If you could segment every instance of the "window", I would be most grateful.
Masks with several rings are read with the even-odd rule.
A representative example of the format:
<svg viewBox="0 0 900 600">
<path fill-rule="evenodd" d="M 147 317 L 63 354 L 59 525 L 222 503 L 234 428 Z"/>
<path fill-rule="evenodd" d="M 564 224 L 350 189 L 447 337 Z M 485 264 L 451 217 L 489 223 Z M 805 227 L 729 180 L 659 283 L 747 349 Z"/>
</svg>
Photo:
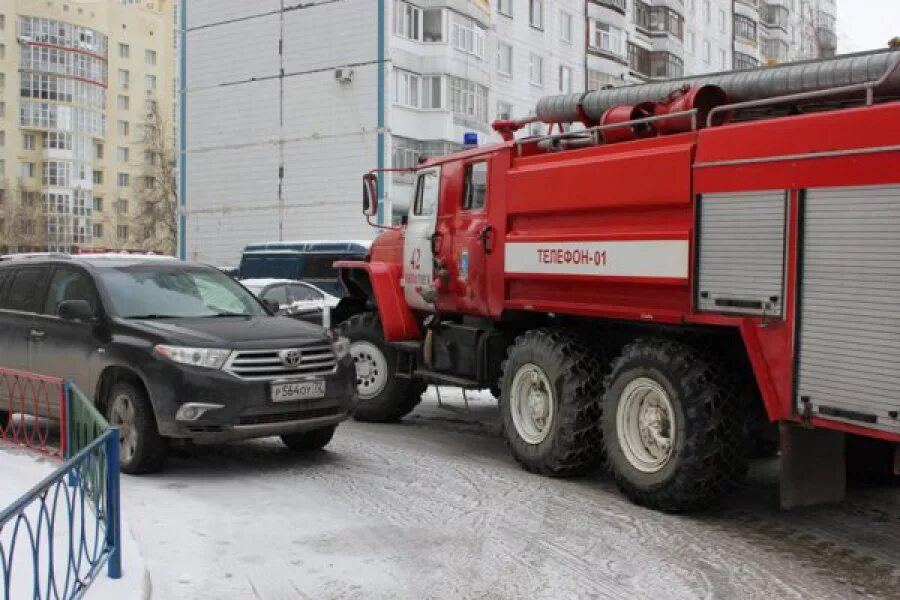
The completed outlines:
<svg viewBox="0 0 900 600">
<path fill-rule="evenodd" d="M 692 32 L 686 32 L 685 45 L 687 50 L 690 54 L 694 54 L 696 52 L 695 39 L 695 34 Z"/>
<path fill-rule="evenodd" d="M 706 23 L 711 23 L 711 4 L 710 0 L 704 0 L 703 5 L 703 13 L 704 19 Z"/>
<path fill-rule="evenodd" d="M 118 240 L 127 240 L 129 231 L 128 226 L 122 225 L 117 225 L 116 230 L 116 236 Z"/>
<path fill-rule="evenodd" d="M 156 177 L 152 175 L 144 175 L 143 178 L 143 185 L 144 189 L 156 189 Z"/>
<path fill-rule="evenodd" d="M 56 268 L 53 273 L 44 305 L 43 314 L 57 316 L 60 304 L 67 301 L 83 300 L 87 302 L 91 308 L 92 312 L 96 310 L 97 302 L 92 282 L 87 274 L 79 270 L 64 268 Z"/>
<path fill-rule="evenodd" d="M 126 187 L 129 185 L 130 177 L 128 173 L 117 173 L 117 185 L 120 187 Z"/>
<path fill-rule="evenodd" d="M 511 45 L 500 42 L 498 44 L 497 65 L 497 69 L 500 74 L 508 76 L 512 75 L 513 48 Z"/>
<path fill-rule="evenodd" d="M 573 37 L 573 18 L 571 14 L 561 9 L 560 14 L 560 38 L 563 42 L 572 43 Z"/>
<path fill-rule="evenodd" d="M 477 162 L 466 166 L 462 205 L 463 210 L 479 210 L 484 209 L 487 192 L 487 162 Z"/>
<path fill-rule="evenodd" d="M 488 118 L 488 91 L 486 87 L 465 79 L 448 76 L 451 111 L 462 117 L 470 117 L 482 122 L 486 122 Z"/>
<path fill-rule="evenodd" d="M 665 51 L 654 51 L 650 53 L 650 76 L 653 78 L 663 78 L 667 79 L 672 78 L 682 77 L 684 73 L 684 67 L 683 62 L 680 58 L 673 54 Z"/>
<path fill-rule="evenodd" d="M 117 214 L 122 215 L 127 214 L 128 210 L 128 200 L 119 198 L 116 202 L 116 210 Z"/>
<path fill-rule="evenodd" d="M 35 139 L 33 134 L 23 134 L 23 150 L 35 150 Z"/>
<path fill-rule="evenodd" d="M 443 41 L 442 29 L 443 21 L 443 12 L 439 9 L 423 9 L 423 41 L 427 43 L 439 43 Z"/>
<path fill-rule="evenodd" d="M 421 79 L 419 75 L 404 71 L 397 70 L 395 73 L 395 89 L 394 100 L 397 105 L 414 108 L 419 108 L 419 90 Z"/>
<path fill-rule="evenodd" d="M 17 270 L 13 276 L 12 281 L 9 285 L 8 295 L 3 305 L 6 309 L 25 312 L 37 312 L 40 308 L 42 293 L 50 268 L 42 267 L 25 267 Z M 28 221 L 20 227 L 26 234 L 34 235 L 34 221 Z"/>
<path fill-rule="evenodd" d="M 0 60 L 1 60 L 5 58 L 5 44 L 0 44 Z"/>
<path fill-rule="evenodd" d="M 572 69 L 567 66 L 560 65 L 559 70 L 559 92 L 564 93 L 570 93 L 572 90 Z"/>
<path fill-rule="evenodd" d="M 705 63 L 709 63 L 711 60 L 711 45 L 709 40 L 703 40 L 702 47 L 702 57 Z"/>
<path fill-rule="evenodd" d="M 43 139 L 43 147 L 51 149 L 69 150 L 73 149 L 73 134 L 56 131 L 49 131 Z"/>
<path fill-rule="evenodd" d="M 734 36 L 752 43 L 756 43 L 757 35 L 757 26 L 756 21 L 743 15 L 736 14 L 734 17 Z"/>
<path fill-rule="evenodd" d="M 130 100 L 128 96 L 122 95 L 117 95 L 117 108 L 120 110 L 128 110 L 130 105 Z"/>
<path fill-rule="evenodd" d="M 157 63 L 157 53 L 155 50 L 147 49 L 145 52 L 145 61 L 148 66 L 155 66 Z"/>
<path fill-rule="evenodd" d="M 151 92 L 155 90 L 157 85 L 157 80 L 156 76 L 152 75 L 145 75 L 145 87 L 147 92 Z"/>
<path fill-rule="evenodd" d="M 123 163 L 127 163 L 129 159 L 129 149 L 126 147 L 117 147 L 117 157 L 118 161 Z"/>
<path fill-rule="evenodd" d="M 727 52 L 723 49 L 719 49 L 719 66 L 721 70 L 727 70 Z"/>
<path fill-rule="evenodd" d="M 649 30 L 650 26 L 650 14 L 651 6 L 640 0 L 635 0 L 634 5 L 634 22 L 639 29 Z"/>
<path fill-rule="evenodd" d="M 92 230 L 93 238 L 97 239 L 103 237 L 103 225 L 98 223 L 92 224 Z"/>
<path fill-rule="evenodd" d="M 532 53 L 530 57 L 530 83 L 537 85 L 543 85 L 544 81 L 543 66 L 543 58 L 536 54 Z"/>
<path fill-rule="evenodd" d="M 623 56 L 624 52 L 623 47 L 623 42 L 624 38 L 622 30 L 613 26 L 594 20 L 593 22 L 593 31 L 590 40 L 591 48 L 619 56 Z"/>
<path fill-rule="evenodd" d="M 130 48 L 128 44 L 122 43 L 118 43 L 118 52 L 120 58 L 128 59 L 130 56 Z"/>
<path fill-rule="evenodd" d="M 94 146 L 94 150 L 95 158 L 99 160 L 103 158 L 104 152 L 104 147 L 102 143 L 95 143 Z"/>
<path fill-rule="evenodd" d="M 485 31 L 473 21 L 460 16 L 454 15 L 452 26 L 452 40 L 453 46 L 458 50 L 482 58 L 484 57 L 485 41 Z"/>
<path fill-rule="evenodd" d="M 119 120 L 117 123 L 117 132 L 119 136 L 125 137 L 130 134 L 130 125 L 128 121 Z"/>
<path fill-rule="evenodd" d="M 157 110 L 157 101 L 152 99 L 146 99 L 145 102 L 145 113 L 148 115 L 154 115 Z"/>
<path fill-rule="evenodd" d="M 529 22 L 531 26 L 537 29 L 543 29 L 543 16 L 544 4 L 543 0 L 529 0 Z"/>
<path fill-rule="evenodd" d="M 727 19 L 725 10 L 721 9 L 719 11 L 719 28 L 721 33 L 725 33 L 727 30 Z"/>
<path fill-rule="evenodd" d="M 419 30 L 421 15 L 421 9 L 401 0 L 394 0 L 394 33 L 398 36 L 414 40 L 420 40 Z"/>
<path fill-rule="evenodd" d="M 768 60 L 782 62 L 788 59 L 789 49 L 788 43 L 777 39 L 762 39 L 763 55 Z"/>
<path fill-rule="evenodd" d="M 29 162 L 21 162 L 22 176 L 24 178 L 33 178 L 35 175 L 35 163 Z"/>
<path fill-rule="evenodd" d="M 497 5 L 497 9 L 499 13 L 509 17 L 513 17 L 513 0 L 498 0 Z"/>
<path fill-rule="evenodd" d="M 94 170 L 93 172 L 93 176 L 92 180 L 94 184 L 103 184 L 103 172 L 98 170 Z"/>
<path fill-rule="evenodd" d="M 649 77 L 650 73 L 650 51 L 629 41 L 628 46 L 628 56 L 629 68 L 636 73 Z"/>
<path fill-rule="evenodd" d="M 649 8 L 650 24 L 650 30 L 654 32 L 665 33 L 671 34 L 679 39 L 683 39 L 683 29 L 684 19 L 679 13 L 670 8 L 663 6 L 654 6 Z"/>
<path fill-rule="evenodd" d="M 71 181 L 73 177 L 73 164 L 61 161 L 48 161 L 43 164 L 43 173 L 42 182 L 46 185 L 64 187 L 70 187 Z"/>
<path fill-rule="evenodd" d="M 143 154 L 143 162 L 147 164 L 155 165 L 157 161 L 156 160 L 156 153 L 151 150 L 145 150 Z"/>
<path fill-rule="evenodd" d="M 299 284 L 288 285 L 288 296 L 290 302 L 311 301 L 324 301 L 324 296 L 322 292 L 311 286 Z M 331 262 L 327 267 L 331 268 Z"/>
<path fill-rule="evenodd" d="M 434 214 L 438 202 L 439 188 L 439 170 L 430 170 L 419 175 L 416 188 L 415 201 L 413 207 L 413 214 L 417 216 L 430 216 Z"/>
<path fill-rule="evenodd" d="M 280 307 L 285 307 L 288 303 L 286 286 L 282 285 L 269 287 L 262 295 L 262 299 L 277 302 Z"/>
<path fill-rule="evenodd" d="M 130 74 L 128 70 L 124 69 L 118 69 L 118 83 L 121 88 L 126 89 L 129 87 L 130 78 Z"/>
<path fill-rule="evenodd" d="M 496 120 L 511 120 L 512 118 L 513 107 L 510 103 L 503 101 L 498 100 L 497 105 Z"/>
<path fill-rule="evenodd" d="M 597 90 L 609 88 L 618 85 L 622 85 L 622 80 L 611 74 L 596 70 L 590 69 L 588 72 L 588 90 Z"/>
<path fill-rule="evenodd" d="M 734 69 L 736 70 L 751 69 L 759 66 L 759 62 L 755 57 L 739 52 L 735 52 L 734 57 Z"/>
<path fill-rule="evenodd" d="M 93 207 L 93 211 L 98 212 L 103 212 L 103 197 L 94 197 L 92 207 Z"/>
<path fill-rule="evenodd" d="M 432 76 L 423 76 L 422 81 L 422 109 L 439 109 L 443 107 L 442 98 L 442 77 L 438 75 Z"/>
</svg>

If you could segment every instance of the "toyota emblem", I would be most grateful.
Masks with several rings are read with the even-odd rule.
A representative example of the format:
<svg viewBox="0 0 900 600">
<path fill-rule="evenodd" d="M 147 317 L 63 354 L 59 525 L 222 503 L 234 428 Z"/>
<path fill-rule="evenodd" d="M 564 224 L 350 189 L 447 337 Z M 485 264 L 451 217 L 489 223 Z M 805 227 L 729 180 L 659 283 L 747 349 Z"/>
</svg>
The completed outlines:
<svg viewBox="0 0 900 600">
<path fill-rule="evenodd" d="M 279 352 L 279 356 L 284 364 L 289 367 L 297 367 L 301 363 L 302 357 L 301 351 L 297 349 L 289 349 L 287 350 L 283 350 Z"/>
</svg>

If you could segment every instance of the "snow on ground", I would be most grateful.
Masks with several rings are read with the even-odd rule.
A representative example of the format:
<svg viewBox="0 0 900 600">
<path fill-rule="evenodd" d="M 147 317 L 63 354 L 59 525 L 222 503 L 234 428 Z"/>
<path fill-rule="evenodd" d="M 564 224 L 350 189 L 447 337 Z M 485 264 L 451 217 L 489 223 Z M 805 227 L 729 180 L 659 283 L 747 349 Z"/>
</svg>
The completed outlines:
<svg viewBox="0 0 900 600">
<path fill-rule="evenodd" d="M 846 504 L 784 513 L 777 509 L 777 462 L 756 463 L 749 481 L 722 511 L 676 517 L 642 509 L 624 499 L 608 479 L 555 480 L 529 474 L 516 467 L 500 435 L 495 402 L 482 393 L 466 414 L 458 392 L 444 392 L 455 410 L 437 409 L 433 391 L 422 405 L 400 425 L 345 423 L 326 451 L 304 456 L 289 453 L 275 438 L 213 447 L 197 447 L 173 456 L 166 471 L 160 475 L 122 478 L 124 502 L 152 576 L 154 598 L 224 599 L 479 598 L 669 598 L 896 598 L 900 585 L 900 488 L 854 489 Z"/>
<path fill-rule="evenodd" d="M 102 569 L 85 596 L 86 600 L 142 600 L 149 597 L 149 577 L 136 543 L 129 529 L 127 517 L 122 520 L 123 542 L 123 577 L 117 581 L 106 578 L 106 566 Z M 59 462 L 12 446 L 0 445 L 0 509 L 4 509 L 23 495 L 60 466 Z M 11 599 L 31 597 L 33 582 L 33 562 L 27 534 L 21 529 L 17 536 L 18 547 L 13 558 Z M 64 501 L 61 496 L 57 506 L 55 540 L 56 565 L 64 565 L 67 559 L 68 529 L 60 524 L 68 522 Z M 8 552 L 10 548 L 15 522 L 12 522 L 0 532 L 0 545 Z M 33 527 L 37 529 L 39 510 L 39 504 L 31 504 L 27 512 Z M 57 577 L 65 577 L 64 573 L 57 571 Z M 3 582 L 3 577 L 0 573 L 0 586 Z"/>
</svg>

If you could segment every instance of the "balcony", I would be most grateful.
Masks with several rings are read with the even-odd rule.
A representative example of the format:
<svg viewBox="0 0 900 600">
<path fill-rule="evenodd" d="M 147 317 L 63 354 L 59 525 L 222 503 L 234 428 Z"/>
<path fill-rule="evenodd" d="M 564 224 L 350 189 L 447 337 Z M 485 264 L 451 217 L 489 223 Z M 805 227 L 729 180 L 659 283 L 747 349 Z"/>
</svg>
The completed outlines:
<svg viewBox="0 0 900 600">
<path fill-rule="evenodd" d="M 772 28 L 779 28 L 786 32 L 788 29 L 790 11 L 785 7 L 780 5 L 765 3 L 761 12 L 761 21 L 765 27 Z"/>
<path fill-rule="evenodd" d="M 837 38 L 836 34 L 832 29 L 822 26 L 818 26 L 816 32 L 818 43 L 823 56 L 833 56 L 837 48 Z"/>
<path fill-rule="evenodd" d="M 628 46 L 628 57 L 629 69 L 636 75 L 646 78 L 650 78 L 650 51 L 629 41 Z"/>
<path fill-rule="evenodd" d="M 624 15 L 626 12 L 626 7 L 627 5 L 626 0 L 589 0 L 593 3 L 619 12 Z"/>
<path fill-rule="evenodd" d="M 736 0 L 737 4 L 742 4 L 758 11 L 760 4 L 759 0 Z"/>
</svg>

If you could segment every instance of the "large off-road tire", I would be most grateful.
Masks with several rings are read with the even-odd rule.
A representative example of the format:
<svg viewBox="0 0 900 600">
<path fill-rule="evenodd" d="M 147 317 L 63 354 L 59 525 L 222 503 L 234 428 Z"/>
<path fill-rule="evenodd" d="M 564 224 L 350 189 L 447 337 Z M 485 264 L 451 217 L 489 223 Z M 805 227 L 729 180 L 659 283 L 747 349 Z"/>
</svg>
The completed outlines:
<svg viewBox="0 0 900 600">
<path fill-rule="evenodd" d="M 307 452 L 321 449 L 328 445 L 332 439 L 336 429 L 337 425 L 333 425 L 306 432 L 280 435 L 281 440 L 290 450 L 300 452 Z"/>
<path fill-rule="evenodd" d="M 626 347 L 614 362 L 608 379 L 603 404 L 603 438 L 609 467 L 620 489 L 636 503 L 652 508 L 673 512 L 700 509 L 714 504 L 735 487 L 747 473 L 747 453 L 746 402 L 736 388 L 734 375 L 727 363 L 707 355 L 688 344 L 661 338 L 637 339 Z"/>
<path fill-rule="evenodd" d="M 110 424 L 120 428 L 120 467 L 122 472 L 130 474 L 142 474 L 156 472 L 162 469 L 167 456 L 167 441 L 159 435 L 157 424 L 149 399 L 140 387 L 129 381 L 120 381 L 111 387 L 106 405 L 107 409 L 107 418 Z"/>
<path fill-rule="evenodd" d="M 397 369 L 401 351 L 391 347 L 385 342 L 381 323 L 377 315 L 370 313 L 364 313 L 352 317 L 340 325 L 339 333 L 351 340 L 351 353 L 357 366 L 357 382 L 360 399 L 354 416 L 358 421 L 375 422 L 395 422 L 410 412 L 421 402 L 421 396 L 427 388 L 425 381 L 398 376 Z"/>
<path fill-rule="evenodd" d="M 528 471 L 553 476 L 564 476 L 582 474 L 598 467 L 602 461 L 601 431 L 599 425 L 603 378 L 608 368 L 608 362 L 600 349 L 575 331 L 557 328 L 541 328 L 522 334 L 508 350 L 500 383 L 501 395 L 500 402 L 502 422 L 507 443 L 515 459 Z"/>
</svg>

